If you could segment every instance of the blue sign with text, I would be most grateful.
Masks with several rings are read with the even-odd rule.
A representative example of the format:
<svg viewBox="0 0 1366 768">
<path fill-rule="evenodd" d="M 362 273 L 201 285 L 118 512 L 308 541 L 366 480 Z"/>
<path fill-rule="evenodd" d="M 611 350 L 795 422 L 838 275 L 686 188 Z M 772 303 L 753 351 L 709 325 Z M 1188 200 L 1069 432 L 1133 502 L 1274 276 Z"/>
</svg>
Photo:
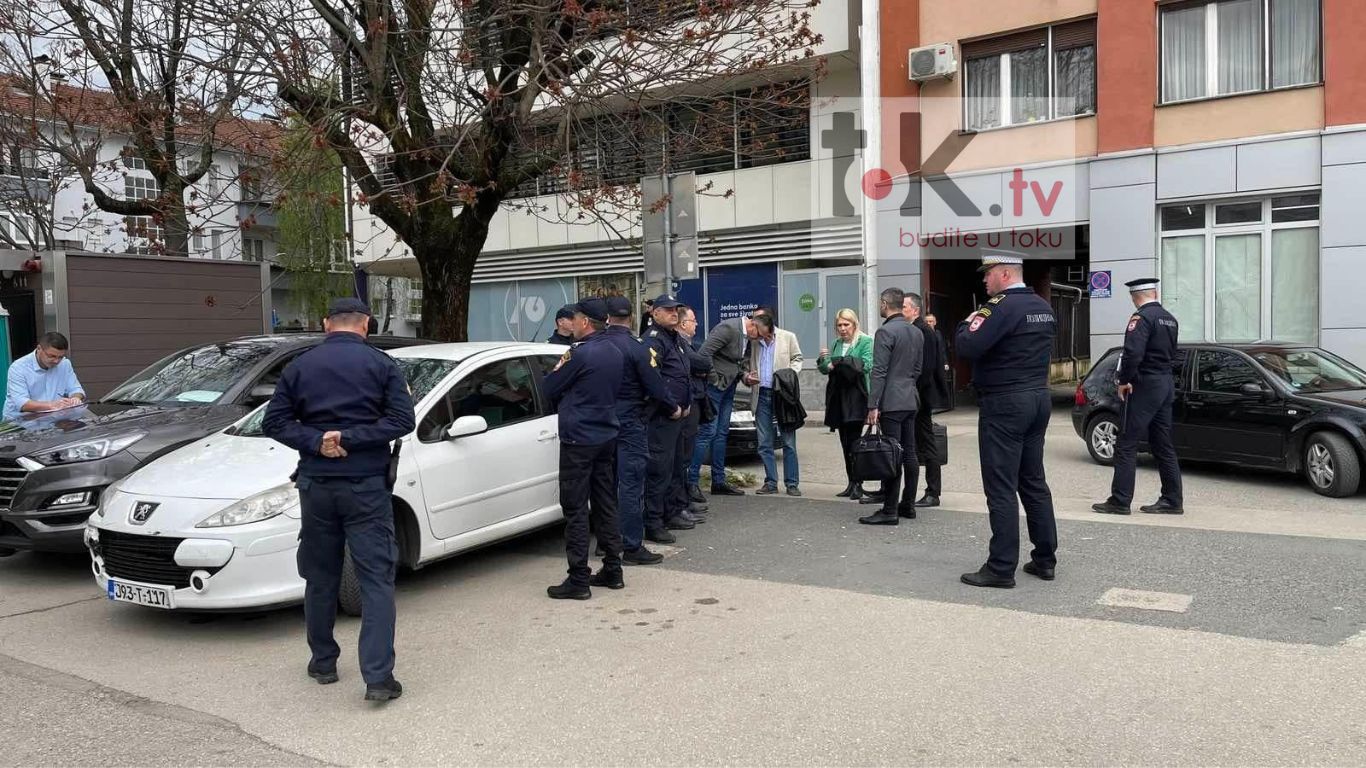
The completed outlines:
<svg viewBox="0 0 1366 768">
<path fill-rule="evenodd" d="M 707 330 L 723 321 L 748 314 L 760 306 L 778 307 L 778 265 L 774 263 L 712 267 L 706 269 L 707 295 Z"/>
<path fill-rule="evenodd" d="M 1089 280 L 1089 294 L 1091 298 L 1110 298 L 1112 294 L 1111 271 L 1107 270 L 1105 271 L 1098 271 L 1090 273 Z"/>
</svg>

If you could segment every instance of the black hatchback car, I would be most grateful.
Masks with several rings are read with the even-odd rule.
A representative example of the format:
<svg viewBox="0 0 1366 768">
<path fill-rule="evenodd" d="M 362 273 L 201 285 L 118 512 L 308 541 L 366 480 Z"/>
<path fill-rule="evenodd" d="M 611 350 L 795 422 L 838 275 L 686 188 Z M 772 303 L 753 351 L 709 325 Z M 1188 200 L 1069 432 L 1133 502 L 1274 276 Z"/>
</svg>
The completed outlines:
<svg viewBox="0 0 1366 768">
<path fill-rule="evenodd" d="M 1184 344 L 1172 368 L 1176 383 L 1173 440 L 1180 459 L 1227 463 L 1302 474 L 1317 493 L 1343 498 L 1357 492 L 1366 455 L 1366 372 L 1325 350 L 1307 346 Z M 1111 349 L 1098 361 L 1076 390 L 1073 425 L 1097 463 L 1112 464 L 1123 404 L 1116 395 L 1115 373 L 1120 349 Z"/>
<path fill-rule="evenodd" d="M 293 334 L 242 338 L 199 346 L 176 352 L 129 379 L 103 398 L 71 409 L 0 422 L 0 557 L 19 550 L 82 552 L 84 525 L 97 506 L 101 492 L 110 484 L 162 455 L 228 426 L 271 397 L 278 378 L 294 358 L 323 341 L 323 334 Z M 428 343 L 415 339 L 371 336 L 369 342 L 382 349 Z"/>
</svg>

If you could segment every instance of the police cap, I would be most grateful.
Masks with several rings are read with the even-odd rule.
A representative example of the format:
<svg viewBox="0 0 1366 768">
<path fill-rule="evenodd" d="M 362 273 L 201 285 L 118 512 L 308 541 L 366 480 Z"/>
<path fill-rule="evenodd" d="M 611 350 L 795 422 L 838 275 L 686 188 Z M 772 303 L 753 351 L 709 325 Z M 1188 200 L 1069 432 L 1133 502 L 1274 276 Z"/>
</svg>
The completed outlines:
<svg viewBox="0 0 1366 768">
<path fill-rule="evenodd" d="M 680 307 L 683 304 L 671 296 L 666 294 L 653 300 L 653 307 L 657 309 L 667 309 Z"/>
<path fill-rule="evenodd" d="M 573 306 L 575 313 L 582 314 L 591 319 L 600 322 L 605 322 L 608 317 L 608 308 L 606 302 L 600 298 L 593 297 L 584 299 Z"/>
<path fill-rule="evenodd" d="M 346 314 L 362 314 L 368 316 L 372 315 L 370 308 L 363 302 L 356 298 L 351 298 L 340 298 L 332 300 L 328 308 L 327 317 L 331 317 Z"/>
<path fill-rule="evenodd" d="M 1140 278 L 1125 283 L 1131 293 L 1135 293 L 1156 290 L 1160 281 L 1158 278 Z"/>
<path fill-rule="evenodd" d="M 566 319 L 573 319 L 575 315 L 577 304 L 569 304 L 560 308 L 555 315 L 555 320 Z"/>
<path fill-rule="evenodd" d="M 632 306 L 630 300 L 623 296 L 610 296 L 605 299 L 607 309 L 609 316 L 622 318 L 631 316 L 632 312 Z"/>
<path fill-rule="evenodd" d="M 980 272 L 985 272 L 996 266 L 1022 266 L 1024 262 L 1024 254 L 1018 252 L 1003 250 L 992 250 L 984 253 L 981 258 L 982 263 L 978 270 Z"/>
</svg>

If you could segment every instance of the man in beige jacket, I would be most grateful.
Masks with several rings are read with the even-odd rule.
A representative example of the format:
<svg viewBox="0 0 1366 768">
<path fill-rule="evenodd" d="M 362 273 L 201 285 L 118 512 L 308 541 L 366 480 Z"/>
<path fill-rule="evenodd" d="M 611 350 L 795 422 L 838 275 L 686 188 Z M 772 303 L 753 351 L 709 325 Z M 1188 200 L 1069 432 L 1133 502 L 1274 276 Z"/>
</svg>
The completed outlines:
<svg viewBox="0 0 1366 768">
<path fill-rule="evenodd" d="M 774 400 L 775 374 L 785 368 L 800 373 L 803 359 L 797 338 L 793 333 L 776 327 L 772 315 L 761 310 L 756 312 L 746 330 L 750 340 L 750 351 L 745 381 L 751 388 L 751 408 L 755 415 L 759 441 L 759 453 L 765 468 L 765 483 L 757 494 L 776 494 L 778 490 L 775 451 L 777 441 L 781 436 L 783 455 L 783 478 L 788 496 L 802 496 L 799 486 L 799 469 L 795 430 L 779 430 L 774 413 Z"/>
</svg>

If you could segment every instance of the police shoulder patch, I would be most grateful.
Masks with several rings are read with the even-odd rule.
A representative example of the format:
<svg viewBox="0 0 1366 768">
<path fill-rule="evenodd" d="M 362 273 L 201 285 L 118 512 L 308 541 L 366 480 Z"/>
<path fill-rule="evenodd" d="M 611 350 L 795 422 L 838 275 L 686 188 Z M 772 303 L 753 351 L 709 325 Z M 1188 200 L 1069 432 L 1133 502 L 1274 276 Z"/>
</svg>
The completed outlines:
<svg viewBox="0 0 1366 768">
<path fill-rule="evenodd" d="M 649 348 L 650 359 L 650 363 L 651 367 L 658 367 L 657 359 L 658 355 L 657 350 L 653 347 Z"/>
<path fill-rule="evenodd" d="M 985 321 L 986 317 L 980 314 L 978 316 L 973 318 L 968 328 L 969 332 L 974 332 L 980 328 Z"/>
<path fill-rule="evenodd" d="M 991 316 L 992 312 L 991 308 L 983 307 L 976 311 L 980 319 L 984 319 L 987 317 Z"/>
<path fill-rule="evenodd" d="M 1131 319 L 1128 324 L 1126 332 L 1131 332 L 1135 330 L 1141 318 L 1140 314 L 1135 314 L 1131 316 Z"/>
<path fill-rule="evenodd" d="M 1006 298 L 1006 294 L 1002 293 L 995 296 L 988 300 L 988 304 L 997 304 L 1001 302 Z"/>
</svg>

